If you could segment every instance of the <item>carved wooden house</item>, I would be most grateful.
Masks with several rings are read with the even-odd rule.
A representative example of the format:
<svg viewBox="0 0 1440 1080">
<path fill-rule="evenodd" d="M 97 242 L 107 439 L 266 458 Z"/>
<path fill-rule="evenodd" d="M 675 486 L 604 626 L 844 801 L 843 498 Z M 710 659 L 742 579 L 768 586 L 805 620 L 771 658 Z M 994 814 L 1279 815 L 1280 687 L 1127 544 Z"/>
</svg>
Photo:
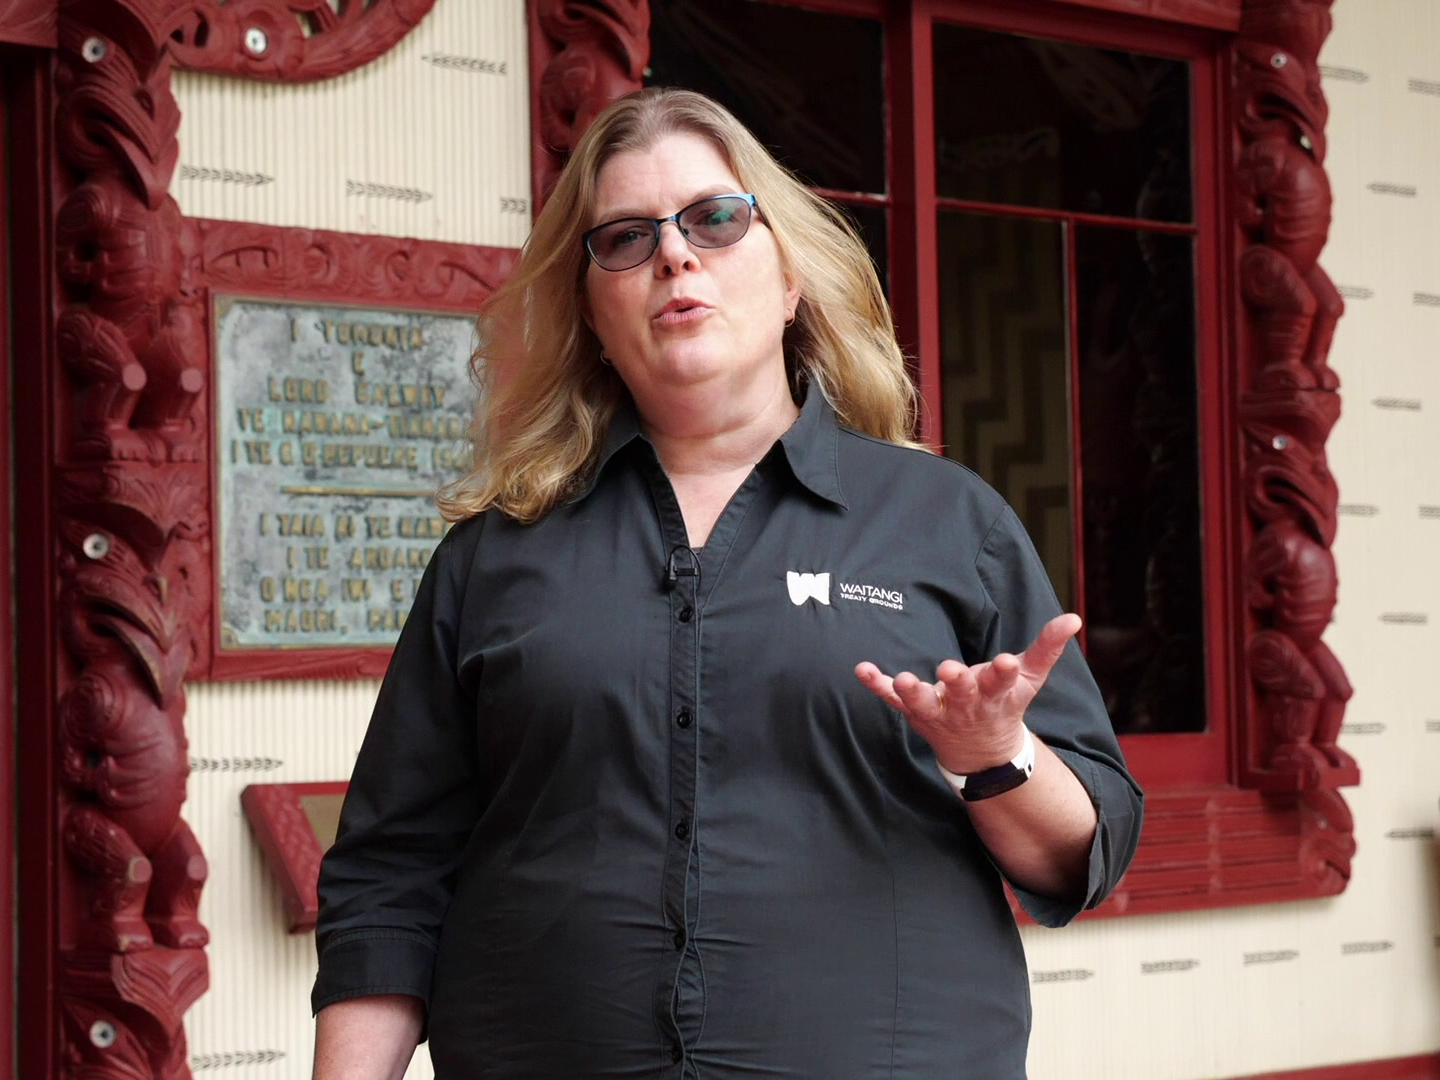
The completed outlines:
<svg viewBox="0 0 1440 1080">
<path fill-rule="evenodd" d="M 1388 0 L 0 0 L 0 241 L 0 486 L 0 697 L 11 703 L 0 731 L 0 852 L 12 870 L 1 889 L 0 1077 L 308 1077 L 316 869 L 394 637 L 443 525 L 429 497 L 463 465 L 474 313 L 508 271 L 575 138 L 608 102 L 643 85 L 687 85 L 722 100 L 809 185 L 846 210 L 877 264 L 924 406 L 919 435 L 999 488 L 1027 525 L 1063 602 L 1086 617 L 1085 648 L 1148 804 L 1140 853 L 1115 895 L 1063 935 L 1025 926 L 1035 1024 L 1029 1067 L 1036 1080 L 1440 1080 L 1440 872 L 1435 841 L 1440 790 L 1440 425 L 1440 1 Z M 408 1076 L 431 1076 L 423 1047 Z"/>
</svg>

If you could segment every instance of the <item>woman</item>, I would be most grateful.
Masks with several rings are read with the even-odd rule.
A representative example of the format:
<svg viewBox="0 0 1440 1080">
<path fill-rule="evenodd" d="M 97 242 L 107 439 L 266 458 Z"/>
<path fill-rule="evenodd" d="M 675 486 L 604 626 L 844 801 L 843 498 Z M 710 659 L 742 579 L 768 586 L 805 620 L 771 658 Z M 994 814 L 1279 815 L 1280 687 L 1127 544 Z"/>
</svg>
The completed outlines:
<svg viewBox="0 0 1440 1080">
<path fill-rule="evenodd" d="M 322 879 L 317 1077 L 399 1077 L 426 1025 L 439 1077 L 724 1076 L 1022 1078 L 1030 1022 L 1023 952 L 1001 888 L 1002 874 L 1037 921 L 1057 926 L 1103 897 L 1124 870 L 1137 838 L 1140 804 L 1073 636 L 1018 520 L 974 474 L 911 444 L 912 393 L 871 262 L 841 218 L 789 176 L 727 112 L 695 93 L 649 89 L 602 113 L 576 149 L 509 282 L 487 305 L 476 469 L 443 503 L 457 524 L 437 550 L 383 686 Z"/>
</svg>

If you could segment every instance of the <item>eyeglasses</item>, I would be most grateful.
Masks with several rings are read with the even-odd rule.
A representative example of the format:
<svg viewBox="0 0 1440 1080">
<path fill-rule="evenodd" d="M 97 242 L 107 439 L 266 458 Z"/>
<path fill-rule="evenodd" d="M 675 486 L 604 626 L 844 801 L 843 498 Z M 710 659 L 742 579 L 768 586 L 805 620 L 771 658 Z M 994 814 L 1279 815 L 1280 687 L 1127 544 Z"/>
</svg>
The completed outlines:
<svg viewBox="0 0 1440 1080">
<path fill-rule="evenodd" d="M 693 247 L 714 249 L 733 245 L 745 236 L 757 207 L 756 196 L 749 194 L 727 194 L 702 199 L 665 218 L 625 218 L 601 224 L 583 234 L 582 241 L 589 256 L 600 269 L 615 272 L 627 270 L 646 263 L 658 248 L 661 226 L 672 221 Z"/>
</svg>

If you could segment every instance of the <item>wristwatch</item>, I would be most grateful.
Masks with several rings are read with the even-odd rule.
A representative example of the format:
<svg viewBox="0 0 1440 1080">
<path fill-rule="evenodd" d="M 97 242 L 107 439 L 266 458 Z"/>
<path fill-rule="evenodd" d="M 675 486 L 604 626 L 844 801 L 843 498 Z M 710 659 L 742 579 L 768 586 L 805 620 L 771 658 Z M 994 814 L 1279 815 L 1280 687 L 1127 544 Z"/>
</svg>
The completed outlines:
<svg viewBox="0 0 1440 1080">
<path fill-rule="evenodd" d="M 1024 740 L 1021 750 L 1010 762 L 968 775 L 957 775 L 940 766 L 942 775 L 961 798 L 968 802 L 976 802 L 996 796 L 1012 790 L 1026 782 L 1034 772 L 1036 753 L 1034 738 L 1028 728 L 1023 728 Z"/>
</svg>

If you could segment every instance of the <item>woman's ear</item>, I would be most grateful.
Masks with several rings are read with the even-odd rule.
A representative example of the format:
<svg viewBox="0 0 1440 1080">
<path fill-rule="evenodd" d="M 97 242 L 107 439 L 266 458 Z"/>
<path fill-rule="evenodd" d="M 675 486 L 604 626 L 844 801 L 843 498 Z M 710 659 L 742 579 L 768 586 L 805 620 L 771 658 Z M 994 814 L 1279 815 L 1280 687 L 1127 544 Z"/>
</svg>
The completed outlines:
<svg viewBox="0 0 1440 1080">
<path fill-rule="evenodd" d="M 784 276 L 784 294 L 785 310 L 791 313 L 792 318 L 798 311 L 798 305 L 802 297 L 799 284 L 790 272 L 786 272 Z"/>
</svg>

